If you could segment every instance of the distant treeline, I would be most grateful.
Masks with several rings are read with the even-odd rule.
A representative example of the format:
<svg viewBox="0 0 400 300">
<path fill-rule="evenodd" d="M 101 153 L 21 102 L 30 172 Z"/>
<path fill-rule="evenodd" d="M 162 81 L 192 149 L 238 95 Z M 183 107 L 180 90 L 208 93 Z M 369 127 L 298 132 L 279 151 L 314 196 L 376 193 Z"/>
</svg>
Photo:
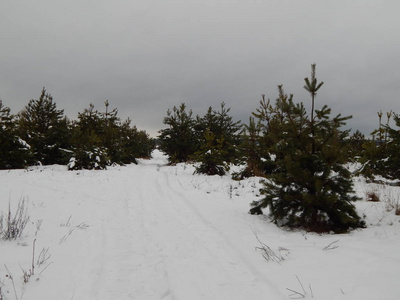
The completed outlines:
<svg viewBox="0 0 400 300">
<path fill-rule="evenodd" d="M 43 87 L 39 99 L 31 101 L 16 115 L 11 114 L 10 110 L 0 99 L 0 169 L 22 168 L 33 165 L 65 164 L 71 169 L 102 169 L 109 165 L 136 163 L 136 159 L 148 157 L 156 146 L 170 156 L 170 163 L 187 162 L 199 162 L 198 171 L 209 175 L 224 174 L 232 163 L 247 165 L 241 174 L 235 174 L 239 178 L 250 176 L 267 176 L 273 170 L 273 164 L 270 158 L 272 144 L 268 134 L 271 129 L 271 115 L 278 109 L 263 95 L 259 109 L 250 116 L 247 124 L 234 121 L 225 103 L 221 103 L 218 110 L 209 107 L 204 116 L 196 115 L 183 103 L 168 110 L 163 122 L 167 128 L 160 129 L 158 139 L 153 139 L 143 130 L 138 130 L 129 119 L 123 121 L 118 116 L 118 109 L 109 109 L 109 102 L 105 101 L 103 111 L 98 111 L 92 103 L 72 121 L 65 115 L 63 109 L 58 109 L 51 95 Z M 348 162 L 358 162 L 362 164 L 361 172 L 371 178 L 377 175 L 400 180 L 400 143 L 399 130 L 400 124 L 399 115 L 389 111 L 384 117 L 382 112 L 378 112 L 379 126 L 368 139 L 358 130 L 352 134 L 347 130 L 339 130 L 341 138 L 336 145 L 336 151 L 340 152 Z M 388 124 L 393 119 L 397 128 L 393 128 Z"/>
<path fill-rule="evenodd" d="M 70 169 L 102 169 L 111 164 L 123 164 L 136 163 L 136 158 L 149 157 L 154 146 L 154 142 L 144 130 L 137 130 L 136 126 L 132 126 L 129 119 L 122 121 L 117 115 L 117 109 L 109 109 L 109 104 L 106 100 L 104 111 L 100 112 L 92 104 L 82 112 L 78 114 L 76 121 L 72 121 L 65 116 L 63 110 L 58 109 L 51 95 L 43 88 L 39 100 L 32 100 L 16 115 L 12 115 L 9 108 L 0 101 L 0 169 L 22 168 L 34 165 L 67 164 Z"/>
</svg>

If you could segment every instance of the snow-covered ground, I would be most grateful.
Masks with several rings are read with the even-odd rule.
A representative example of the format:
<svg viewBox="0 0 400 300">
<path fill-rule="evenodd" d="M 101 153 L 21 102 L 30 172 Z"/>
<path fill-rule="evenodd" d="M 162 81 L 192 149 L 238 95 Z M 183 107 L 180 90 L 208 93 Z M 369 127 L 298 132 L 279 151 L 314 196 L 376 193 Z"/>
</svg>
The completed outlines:
<svg viewBox="0 0 400 300">
<path fill-rule="evenodd" d="M 400 299 L 400 217 L 396 216 L 392 207 L 400 198 L 399 188 L 375 186 L 365 183 L 361 177 L 355 180 L 356 193 L 365 198 L 365 193 L 373 191 L 380 195 L 382 202 L 357 202 L 358 213 L 365 216 L 368 228 L 341 235 L 320 235 L 301 231 L 291 232 L 276 227 L 265 215 L 253 216 L 248 214 L 249 203 L 258 197 L 260 177 L 241 181 L 233 181 L 228 177 L 193 175 L 194 167 L 187 165 L 165 166 L 166 158 L 156 150 L 151 160 L 141 160 L 138 165 L 110 168 L 105 171 L 67 171 L 64 166 L 35 167 L 28 170 L 0 171 L 0 210 L 6 218 L 9 202 L 13 213 L 20 200 L 24 198 L 30 220 L 21 238 L 13 241 L 0 241 L 0 299 L 26 299 L 30 300 L 63 299 L 68 300 L 135 299 L 176 300 L 209 299 L 227 300 L 240 299 L 363 299 Z M 34 262 L 34 274 L 29 277 Z"/>
</svg>

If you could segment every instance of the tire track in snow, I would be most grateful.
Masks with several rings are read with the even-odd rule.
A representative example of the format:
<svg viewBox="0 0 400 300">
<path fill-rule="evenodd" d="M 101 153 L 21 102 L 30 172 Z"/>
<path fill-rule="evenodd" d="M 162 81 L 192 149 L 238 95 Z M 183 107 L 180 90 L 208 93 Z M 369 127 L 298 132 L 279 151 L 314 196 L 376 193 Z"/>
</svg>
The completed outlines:
<svg viewBox="0 0 400 300">
<path fill-rule="evenodd" d="M 169 182 L 170 178 L 165 173 L 165 179 L 170 190 L 178 196 L 171 199 L 180 198 L 180 203 L 179 207 L 184 211 L 180 212 L 186 215 L 190 213 L 195 215 L 200 222 L 207 228 L 214 233 L 214 235 L 220 243 L 221 242 L 225 247 L 225 248 L 230 250 L 235 257 L 237 259 L 246 266 L 253 276 L 260 279 L 265 282 L 268 282 L 268 279 L 263 276 L 244 256 L 236 247 L 230 239 L 224 232 L 213 225 L 211 221 L 207 220 L 207 218 L 201 214 L 197 208 L 193 205 L 191 201 L 188 201 L 183 194 L 184 190 L 181 192 L 173 188 Z M 178 203 L 174 203 L 175 205 Z"/>
<path fill-rule="evenodd" d="M 113 196 L 107 201 L 100 201 L 98 207 L 101 218 L 100 228 L 97 232 L 98 236 L 96 240 L 95 251 L 97 255 L 91 258 L 94 278 L 93 277 L 91 292 L 88 299 L 133 299 L 134 295 L 130 294 L 132 281 L 129 275 L 134 272 L 131 261 L 134 254 L 131 250 L 133 248 L 132 229 L 131 211 L 129 195 L 124 188 L 126 182 L 118 182 L 114 180 L 109 183 Z"/>
<path fill-rule="evenodd" d="M 208 299 L 231 300 L 238 299 L 260 299 L 267 295 L 276 295 L 274 299 L 284 298 L 251 264 L 246 262 L 240 253 L 223 233 L 216 228 L 190 204 L 184 193 L 174 190 L 170 183 L 168 175 L 158 171 L 155 165 L 139 164 L 128 171 L 121 183 L 114 179 L 109 183 L 113 191 L 113 197 L 107 202 L 100 202 L 104 207 L 99 208 L 102 215 L 102 222 L 92 247 L 99 247 L 97 254 L 90 258 L 91 270 L 86 276 L 91 276 L 89 293 L 86 288 L 80 292 L 80 298 L 95 299 L 185 300 Z"/>
<path fill-rule="evenodd" d="M 174 299 L 171 295 L 162 252 L 164 245 L 154 229 L 159 227 L 160 220 L 158 215 L 153 213 L 157 201 L 147 189 L 153 190 L 151 187 L 152 175 L 155 171 L 151 166 L 137 165 L 127 172 L 122 182 L 112 181 L 110 185 L 113 190 L 113 197 L 107 202 L 101 202 L 102 207 L 98 207 L 102 219 L 95 243 L 92 247 L 97 249 L 97 255 L 91 258 L 92 271 L 90 272 L 93 276 L 89 295 L 78 294 L 80 299 L 94 299 L 98 300 L 107 299 Z"/>
<path fill-rule="evenodd" d="M 283 297 L 273 285 L 268 285 L 268 281 L 250 264 L 246 262 L 242 256 L 229 241 L 227 237 L 218 230 L 199 213 L 190 203 L 183 194 L 176 191 L 171 187 L 167 174 L 160 172 L 154 178 L 156 199 L 162 199 L 157 205 L 162 207 L 158 212 L 163 212 L 158 217 L 163 222 L 163 227 L 158 229 L 163 233 L 165 248 L 163 249 L 166 268 L 171 285 L 170 289 L 180 299 L 255 299 L 264 294 L 276 294 L 278 298 Z"/>
</svg>

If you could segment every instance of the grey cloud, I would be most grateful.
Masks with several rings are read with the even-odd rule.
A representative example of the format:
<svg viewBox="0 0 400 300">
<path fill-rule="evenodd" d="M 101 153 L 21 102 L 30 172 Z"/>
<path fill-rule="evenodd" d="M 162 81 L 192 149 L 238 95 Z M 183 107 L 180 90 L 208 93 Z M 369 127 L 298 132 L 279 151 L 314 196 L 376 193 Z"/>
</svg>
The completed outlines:
<svg viewBox="0 0 400 300">
<path fill-rule="evenodd" d="M 240 1 L 236 0 L 176 1 L 171 0 L 123 1 L 54 1 L 44 0 L 32 2 L 4 1 L 0 14 L 0 36 L 2 41 L 0 83 L 0 97 L 16 114 L 31 98 L 37 98 L 43 85 L 52 94 L 59 108 L 64 108 L 67 115 L 73 118 L 91 102 L 100 108 L 106 99 L 119 110 L 121 118 L 130 117 L 137 126 L 155 135 L 163 126 L 162 121 L 167 109 L 184 102 L 197 114 L 204 114 L 209 105 L 217 108 L 222 101 L 226 102 L 233 115 L 244 122 L 257 107 L 260 95 L 264 93 L 273 100 L 276 96 L 276 85 L 283 84 L 287 93 L 294 93 L 296 100 L 308 103 L 309 97 L 303 89 L 303 78 L 309 76 L 310 64 L 317 63 L 317 78 L 326 82 L 317 97 L 317 105 L 328 104 L 335 112 L 354 116 L 349 126 L 367 133 L 374 129 L 377 110 L 398 110 L 399 81 L 400 53 L 397 38 L 400 28 L 400 20 L 397 16 L 400 6 L 397 1 L 358 0 L 354 1 Z"/>
</svg>

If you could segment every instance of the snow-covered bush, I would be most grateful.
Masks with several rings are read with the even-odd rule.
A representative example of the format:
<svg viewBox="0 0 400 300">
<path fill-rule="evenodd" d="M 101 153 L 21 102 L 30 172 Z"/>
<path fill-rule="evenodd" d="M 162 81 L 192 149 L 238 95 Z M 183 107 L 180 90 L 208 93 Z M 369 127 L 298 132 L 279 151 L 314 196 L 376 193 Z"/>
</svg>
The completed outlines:
<svg viewBox="0 0 400 300">
<path fill-rule="evenodd" d="M 69 170 L 75 170 L 86 169 L 93 170 L 91 169 L 97 170 L 106 169 L 107 166 L 111 164 L 107 153 L 106 149 L 102 148 L 94 148 L 91 152 L 90 150 L 84 151 L 86 150 L 77 151 L 73 157 L 72 157 L 67 165 Z"/>
</svg>

